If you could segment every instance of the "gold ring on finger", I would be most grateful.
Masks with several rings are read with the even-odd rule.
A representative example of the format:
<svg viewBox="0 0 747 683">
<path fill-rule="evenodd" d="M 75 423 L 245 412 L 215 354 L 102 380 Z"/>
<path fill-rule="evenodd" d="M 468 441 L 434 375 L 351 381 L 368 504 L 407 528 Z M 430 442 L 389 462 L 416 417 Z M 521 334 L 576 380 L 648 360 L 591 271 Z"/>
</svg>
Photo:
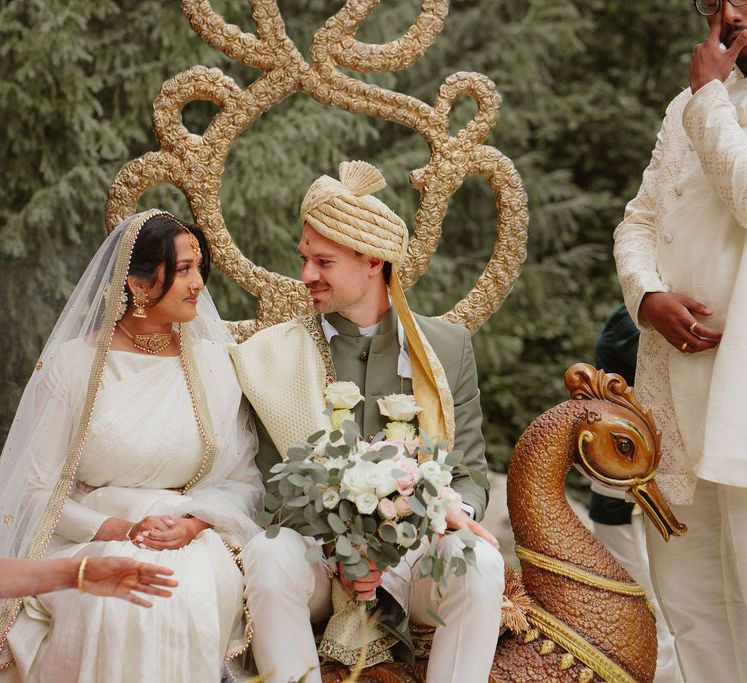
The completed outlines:
<svg viewBox="0 0 747 683">
<path fill-rule="evenodd" d="M 680 347 L 681 352 L 685 352 L 688 346 L 688 342 L 684 341 Z"/>
<path fill-rule="evenodd" d="M 695 330 L 699 322 L 695 321 L 690 325 L 689 329 L 690 333 L 695 334 L 696 334 Z"/>
</svg>

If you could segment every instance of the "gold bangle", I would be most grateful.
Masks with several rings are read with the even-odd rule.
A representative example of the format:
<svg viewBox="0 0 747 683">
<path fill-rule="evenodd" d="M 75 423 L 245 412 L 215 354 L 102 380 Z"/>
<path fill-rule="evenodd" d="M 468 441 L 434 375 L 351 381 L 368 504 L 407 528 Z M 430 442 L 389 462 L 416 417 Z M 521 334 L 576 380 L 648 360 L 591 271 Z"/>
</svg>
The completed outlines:
<svg viewBox="0 0 747 683">
<path fill-rule="evenodd" d="M 84 575 L 88 557 L 84 556 L 81 561 L 78 569 L 77 576 L 77 586 L 80 592 L 85 592 L 83 585 L 84 583 Z"/>
<path fill-rule="evenodd" d="M 132 523 L 127 531 L 125 535 L 125 540 L 133 542 L 131 541 L 134 540 L 130 537 L 130 533 L 131 533 L 136 523 Z"/>
</svg>

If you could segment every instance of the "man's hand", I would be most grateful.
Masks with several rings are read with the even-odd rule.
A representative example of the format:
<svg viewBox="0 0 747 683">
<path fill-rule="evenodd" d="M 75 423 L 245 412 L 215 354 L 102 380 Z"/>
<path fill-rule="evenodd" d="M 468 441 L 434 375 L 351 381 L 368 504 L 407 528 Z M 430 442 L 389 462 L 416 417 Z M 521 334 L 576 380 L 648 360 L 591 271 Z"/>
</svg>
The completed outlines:
<svg viewBox="0 0 747 683">
<path fill-rule="evenodd" d="M 720 40 L 721 21 L 715 20 L 704 42 L 695 46 L 689 69 L 691 91 L 694 93 L 707 83 L 716 79 L 724 82 L 731 72 L 740 53 L 747 43 L 747 31 L 740 31 L 735 37 L 731 45 L 726 50 L 722 50 Z"/>
<path fill-rule="evenodd" d="M 377 569 L 374 563 L 369 560 L 369 574 L 365 577 L 351 581 L 345 576 L 342 562 L 338 564 L 338 575 L 340 583 L 347 594 L 352 598 L 359 601 L 366 601 L 375 598 L 376 590 L 381 583 L 383 574 L 381 570 Z"/>
<path fill-rule="evenodd" d="M 651 292 L 644 295 L 639 308 L 639 318 L 652 326 L 671 344 L 679 350 L 688 353 L 695 353 L 716 347 L 721 342 L 722 332 L 706 326 L 695 320 L 695 315 L 706 317 L 712 315 L 711 311 L 704 305 L 685 296 L 671 292 Z"/>
<path fill-rule="evenodd" d="M 496 538 L 484 527 L 479 523 L 473 520 L 462 508 L 449 513 L 446 517 L 447 528 L 452 530 L 467 529 L 490 544 L 498 550 L 500 549 L 500 545 Z"/>
<path fill-rule="evenodd" d="M 135 525 L 130 533 L 130 537 L 138 545 L 156 550 L 173 549 L 179 549 L 189 544 L 199 533 L 210 527 L 208 523 L 196 518 L 176 518 L 166 515 L 153 515 L 145 518 Z"/>
</svg>

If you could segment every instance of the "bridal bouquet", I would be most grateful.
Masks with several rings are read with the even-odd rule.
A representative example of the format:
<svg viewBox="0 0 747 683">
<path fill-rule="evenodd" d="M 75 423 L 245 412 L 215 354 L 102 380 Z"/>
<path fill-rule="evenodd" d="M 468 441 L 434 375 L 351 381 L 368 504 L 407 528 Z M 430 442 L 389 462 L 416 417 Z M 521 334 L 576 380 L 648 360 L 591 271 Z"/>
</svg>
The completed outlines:
<svg viewBox="0 0 747 683">
<path fill-rule="evenodd" d="M 268 494 L 265 499 L 267 511 L 260 521 L 267 525 L 267 537 L 274 537 L 283 525 L 322 541 L 307 551 L 307 560 L 326 562 L 334 571 L 339 564 L 348 580 L 363 578 L 369 573 L 369 559 L 380 571 L 395 566 L 409 550 L 418 548 L 424 539 L 445 533 L 447 513 L 461 507 L 461 496 L 450 487 L 453 469 L 461 466 L 461 453 L 447 451 L 443 443 L 435 443 L 423 434 L 419 435 L 413 421 L 420 409 L 411 395 L 392 395 L 378 401 L 380 413 L 390 419 L 385 430 L 370 443 L 361 438 L 351 410 L 363 399 L 357 386 L 351 382 L 336 382 L 328 386 L 326 392 L 327 410 L 333 429 L 316 433 L 304 443 L 295 444 L 289 449 L 287 461 L 274 465 L 270 482 L 277 482 L 277 496 Z M 437 544 L 432 543 L 420 563 L 421 575 L 430 577 L 442 588 L 450 572 L 461 575 L 474 560 L 474 537 L 470 532 L 458 531 L 465 546 L 462 557 L 453 557 L 448 563 L 439 554 Z"/>
</svg>

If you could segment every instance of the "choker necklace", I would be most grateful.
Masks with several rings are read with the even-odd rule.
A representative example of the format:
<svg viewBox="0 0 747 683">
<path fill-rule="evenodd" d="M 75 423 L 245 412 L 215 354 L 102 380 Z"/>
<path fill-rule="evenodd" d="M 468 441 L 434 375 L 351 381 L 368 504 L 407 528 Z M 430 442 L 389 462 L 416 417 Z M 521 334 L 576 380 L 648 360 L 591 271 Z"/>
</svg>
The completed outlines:
<svg viewBox="0 0 747 683">
<path fill-rule="evenodd" d="M 163 351 L 169 345 L 172 340 L 171 333 L 158 332 L 147 334 L 133 334 L 119 321 L 118 326 L 127 337 L 131 340 L 134 347 L 139 350 L 151 354 L 157 354 Z"/>
</svg>

